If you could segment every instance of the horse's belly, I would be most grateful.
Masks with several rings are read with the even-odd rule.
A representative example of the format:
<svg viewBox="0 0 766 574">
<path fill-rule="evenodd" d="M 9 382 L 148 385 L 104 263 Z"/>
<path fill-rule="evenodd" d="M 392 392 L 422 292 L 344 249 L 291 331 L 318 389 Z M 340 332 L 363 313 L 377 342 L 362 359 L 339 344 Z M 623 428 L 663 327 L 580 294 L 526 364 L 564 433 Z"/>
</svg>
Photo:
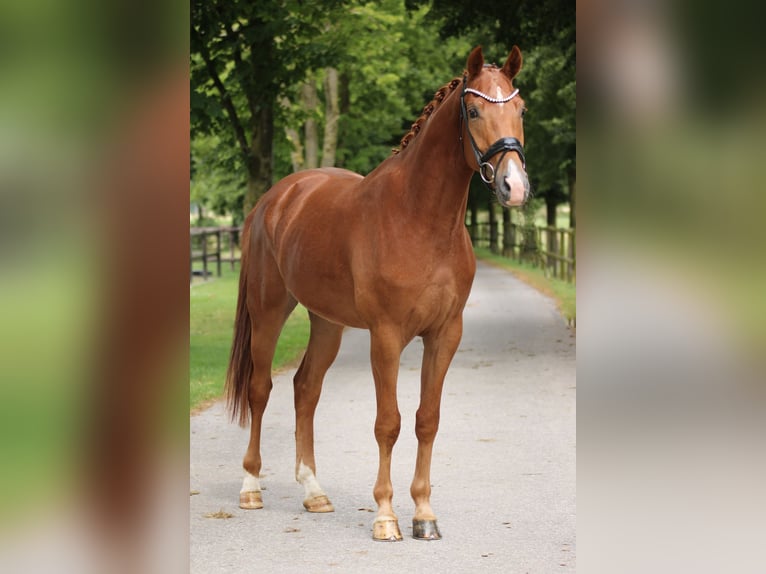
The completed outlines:
<svg viewBox="0 0 766 574">
<path fill-rule="evenodd" d="M 345 293 L 335 285 L 322 285 L 315 281 L 310 284 L 296 285 L 289 289 L 296 300 L 309 310 L 327 320 L 337 324 L 358 328 L 368 328 L 368 326 L 361 318 L 355 307 L 353 297 Z"/>
<path fill-rule="evenodd" d="M 313 258 L 306 251 L 289 259 L 283 266 L 283 275 L 287 289 L 299 303 L 311 311 L 332 322 L 352 327 L 363 328 L 367 327 L 360 317 L 355 305 L 354 285 L 350 270 L 342 257 L 328 258 Z"/>
</svg>

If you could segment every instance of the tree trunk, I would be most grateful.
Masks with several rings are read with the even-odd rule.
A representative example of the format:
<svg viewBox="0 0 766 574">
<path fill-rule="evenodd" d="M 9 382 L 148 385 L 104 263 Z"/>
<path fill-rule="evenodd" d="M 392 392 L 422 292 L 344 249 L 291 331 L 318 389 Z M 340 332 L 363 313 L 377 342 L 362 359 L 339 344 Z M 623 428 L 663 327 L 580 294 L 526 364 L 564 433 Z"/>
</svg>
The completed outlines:
<svg viewBox="0 0 766 574">
<path fill-rule="evenodd" d="M 304 159 L 303 146 L 300 137 L 300 135 L 297 130 L 291 127 L 285 127 L 285 132 L 287 139 L 291 146 L 290 156 L 293 173 L 297 172 L 303 169 L 304 165 Z"/>
<path fill-rule="evenodd" d="M 272 146 L 274 126 L 274 116 L 272 107 L 263 107 L 254 119 L 254 128 L 251 141 L 250 154 L 247 159 L 248 181 L 243 207 L 245 214 L 249 213 L 257 201 L 272 185 L 273 167 Z"/>
<path fill-rule="evenodd" d="M 301 86 L 301 97 L 303 106 L 308 114 L 308 118 L 305 123 L 304 127 L 305 139 L 305 168 L 310 169 L 318 167 L 318 137 L 317 124 L 314 115 L 318 104 L 318 100 L 316 86 L 312 77 Z"/>
<path fill-rule="evenodd" d="M 338 135 L 339 106 L 338 83 L 338 70 L 329 66 L 325 71 L 326 75 L 324 83 L 325 93 L 325 123 L 321 167 L 333 167 L 335 164 L 335 159 L 337 147 Z"/>
<path fill-rule="evenodd" d="M 569 175 L 569 192 L 570 200 L 569 198 L 570 210 L 570 228 L 575 228 L 576 220 L 576 175 L 573 170 Z"/>
<path fill-rule="evenodd" d="M 489 220 L 490 232 L 490 250 L 495 254 L 498 250 L 498 227 L 494 204 L 490 198 L 488 205 Z"/>
<path fill-rule="evenodd" d="M 502 212 L 503 227 L 502 244 L 502 255 L 506 257 L 513 257 L 513 230 L 511 222 L 511 211 L 508 209 L 503 209 Z"/>
<path fill-rule="evenodd" d="M 290 126 L 285 126 L 285 134 L 287 139 L 291 146 L 290 156 L 293 174 L 303 169 L 304 161 L 304 156 L 303 145 L 298 130 Z M 280 98 L 280 105 L 289 111 L 291 105 L 290 101 L 285 97 Z"/>
<path fill-rule="evenodd" d="M 340 116 L 347 116 L 350 112 L 350 79 L 347 73 L 344 72 L 339 75 L 339 110 Z M 336 167 L 344 167 L 345 164 L 343 154 L 339 159 L 337 156 L 337 146 L 336 149 Z M 339 126 L 338 135 L 338 141 L 342 148 L 343 146 L 343 141 L 344 135 L 342 132 L 342 126 Z"/>
<path fill-rule="evenodd" d="M 468 201 L 468 206 L 470 215 L 469 224 L 469 233 L 474 246 L 478 246 L 478 203 L 475 194 L 469 192 Z"/>
<path fill-rule="evenodd" d="M 530 207 L 524 210 L 523 224 L 521 230 L 522 237 L 520 251 L 520 260 L 531 262 L 536 264 L 538 260 L 538 233 L 536 228 L 534 215 Z"/>
<path fill-rule="evenodd" d="M 551 197 L 553 194 L 547 194 L 545 200 L 546 198 L 546 222 L 548 226 L 552 227 L 556 227 L 557 220 L 556 213 L 558 203 L 557 203 L 555 198 Z"/>
</svg>

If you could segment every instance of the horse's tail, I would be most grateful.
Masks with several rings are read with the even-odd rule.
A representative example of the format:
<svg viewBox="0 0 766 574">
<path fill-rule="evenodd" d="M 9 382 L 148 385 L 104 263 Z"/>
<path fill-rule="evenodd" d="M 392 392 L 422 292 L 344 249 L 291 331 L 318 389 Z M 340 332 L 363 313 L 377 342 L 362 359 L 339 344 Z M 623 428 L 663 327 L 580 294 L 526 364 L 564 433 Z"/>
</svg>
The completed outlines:
<svg viewBox="0 0 766 574">
<path fill-rule="evenodd" d="M 249 403 L 249 386 L 253 371 L 253 363 L 251 353 L 251 318 L 247 306 L 247 281 L 250 216 L 245 221 L 240 239 L 241 249 L 241 266 L 239 282 L 238 300 L 236 310 L 233 341 L 226 377 L 225 390 L 227 401 L 227 407 L 230 411 L 232 421 L 237 420 L 242 428 L 248 424 L 250 416 Z"/>
</svg>

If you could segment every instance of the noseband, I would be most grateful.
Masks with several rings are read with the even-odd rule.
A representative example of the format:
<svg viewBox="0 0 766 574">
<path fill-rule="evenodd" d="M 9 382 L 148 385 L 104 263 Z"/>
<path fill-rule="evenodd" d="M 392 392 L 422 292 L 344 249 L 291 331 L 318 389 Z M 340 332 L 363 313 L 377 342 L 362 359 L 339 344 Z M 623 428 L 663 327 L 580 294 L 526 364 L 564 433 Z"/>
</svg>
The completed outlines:
<svg viewBox="0 0 766 574">
<path fill-rule="evenodd" d="M 473 152 L 476 159 L 482 181 L 493 191 L 491 186 L 495 181 L 495 166 L 488 161 L 496 154 L 502 153 L 496 165 L 499 165 L 507 152 L 512 151 L 518 154 L 522 162 L 522 167 L 526 168 L 523 146 L 517 138 L 511 137 L 505 137 L 498 140 L 494 143 L 482 154 L 478 148 L 470 130 L 465 102 L 465 93 L 471 93 L 480 97 L 491 103 L 504 103 L 509 101 L 519 93 L 518 89 L 514 90 L 510 95 L 502 99 L 497 99 L 472 88 L 467 88 L 467 76 L 464 75 L 461 97 L 461 123 L 465 121 L 466 129 Z M 460 140 L 462 143 L 462 126 L 460 132 Z"/>
</svg>

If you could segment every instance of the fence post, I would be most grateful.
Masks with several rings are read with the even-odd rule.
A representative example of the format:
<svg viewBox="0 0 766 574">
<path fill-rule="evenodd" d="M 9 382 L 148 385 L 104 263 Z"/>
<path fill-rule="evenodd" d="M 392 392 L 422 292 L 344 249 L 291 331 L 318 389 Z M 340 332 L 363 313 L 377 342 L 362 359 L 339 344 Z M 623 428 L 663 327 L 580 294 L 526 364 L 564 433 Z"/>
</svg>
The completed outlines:
<svg viewBox="0 0 766 574">
<path fill-rule="evenodd" d="M 560 233 L 560 243 L 559 247 L 561 258 L 560 262 L 561 278 L 563 279 L 567 279 L 568 272 L 567 251 L 568 246 L 567 235 L 567 230 L 561 228 Z"/>
<path fill-rule="evenodd" d="M 494 205 L 490 203 L 489 208 L 490 239 L 490 243 L 489 247 L 492 253 L 498 253 L 498 225 Z"/>
<path fill-rule="evenodd" d="M 517 242 L 516 243 L 517 226 L 514 222 L 509 222 L 505 236 L 507 242 L 506 247 L 506 257 L 513 258 L 517 258 L 516 252 Z"/>
<path fill-rule="evenodd" d="M 203 272 L 203 279 L 207 280 L 208 273 L 207 266 L 207 232 L 203 230 L 201 235 L 202 245 L 202 250 Z"/>
<path fill-rule="evenodd" d="M 575 228 L 571 228 L 570 231 L 569 256 L 571 260 L 569 264 L 570 270 L 570 282 L 576 279 L 576 247 L 575 243 L 576 239 L 576 233 Z"/>
<path fill-rule="evenodd" d="M 228 237 L 230 256 L 230 267 L 233 272 L 235 268 L 234 255 L 235 252 L 234 247 L 234 228 L 230 227 L 227 231 L 228 231 Z"/>
<path fill-rule="evenodd" d="M 221 253 L 222 249 L 221 234 L 221 230 L 219 227 L 216 231 L 216 254 L 217 276 L 221 278 Z"/>
<path fill-rule="evenodd" d="M 557 237 L 555 228 L 548 226 L 540 229 L 541 233 L 545 233 L 547 241 L 544 244 L 541 240 L 541 244 L 546 245 L 546 249 L 548 252 L 546 259 L 546 266 L 553 277 L 557 277 L 557 263 L 556 256 L 558 255 L 557 250 Z"/>
<path fill-rule="evenodd" d="M 509 250 L 509 257 L 518 259 L 518 256 L 516 252 L 517 242 L 517 224 L 511 222 L 509 225 L 509 243 L 510 241 Z"/>
</svg>

